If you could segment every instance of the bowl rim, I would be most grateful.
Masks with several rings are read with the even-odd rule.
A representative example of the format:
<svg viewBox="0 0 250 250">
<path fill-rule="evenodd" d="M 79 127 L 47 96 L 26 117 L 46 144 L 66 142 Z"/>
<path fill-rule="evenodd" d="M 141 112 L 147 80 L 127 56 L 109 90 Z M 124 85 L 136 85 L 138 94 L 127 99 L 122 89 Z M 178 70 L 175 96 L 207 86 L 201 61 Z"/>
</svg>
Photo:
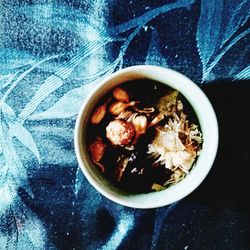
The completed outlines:
<svg viewBox="0 0 250 250">
<path fill-rule="evenodd" d="M 77 159 L 80 167 L 83 173 L 91 185 L 104 196 L 117 203 L 128 207 L 145 209 L 165 206 L 173 203 L 185 197 L 195 190 L 203 181 L 208 174 L 214 162 L 218 149 L 219 133 L 218 124 L 215 112 L 209 100 L 203 91 L 192 81 L 187 77 L 181 73 L 172 69 L 153 65 L 136 65 L 121 69 L 104 78 L 100 82 L 88 95 L 82 104 L 76 120 L 74 134 L 74 146 Z M 88 156 L 82 154 L 82 135 L 83 131 L 82 127 L 85 115 L 90 108 L 92 100 L 99 100 L 103 94 L 108 92 L 116 86 L 120 85 L 121 81 L 117 83 L 119 77 L 133 75 L 142 76 L 136 79 L 144 78 L 158 81 L 171 87 L 178 90 L 188 100 L 195 112 L 198 120 L 201 126 L 204 141 L 202 150 L 192 171 L 180 182 L 162 191 L 154 192 L 143 194 L 119 194 L 114 190 L 102 183 L 90 172 L 88 167 L 85 166 L 89 164 Z M 201 164 L 206 165 L 202 171 L 194 171 Z M 163 76 L 167 78 L 163 83 L 162 79 Z M 187 178 L 190 178 L 192 173 L 192 179 L 187 182 Z M 199 99 L 191 97 L 193 95 Z M 198 105 L 200 101 L 202 104 Z M 211 135 L 210 131 L 212 131 L 212 137 Z M 206 147 L 204 149 L 204 143 Z M 95 105 L 94 103 L 92 110 Z"/>
</svg>

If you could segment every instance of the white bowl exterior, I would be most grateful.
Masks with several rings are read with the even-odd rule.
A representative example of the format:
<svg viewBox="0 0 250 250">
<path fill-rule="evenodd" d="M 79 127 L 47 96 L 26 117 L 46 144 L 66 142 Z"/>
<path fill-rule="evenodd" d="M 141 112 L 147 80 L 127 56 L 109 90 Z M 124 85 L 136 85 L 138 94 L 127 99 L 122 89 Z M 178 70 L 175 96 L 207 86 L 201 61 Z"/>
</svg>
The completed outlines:
<svg viewBox="0 0 250 250">
<path fill-rule="evenodd" d="M 74 139 L 76 155 L 80 166 L 84 174 L 88 180 L 98 191 L 111 200 L 118 203 L 129 207 L 138 208 L 153 208 L 168 205 L 185 197 L 198 187 L 207 175 L 213 164 L 217 152 L 218 142 L 218 126 L 215 113 L 211 104 L 206 96 L 199 87 L 188 78 L 181 74 L 173 70 L 156 66 L 146 65 L 138 65 L 129 67 L 116 72 L 103 80 L 84 102 L 81 108 L 76 122 Z M 97 169 L 90 159 L 86 150 L 86 145 L 83 139 L 83 135 L 90 113 L 97 102 L 104 94 L 108 92 L 116 86 L 127 81 L 144 78 L 154 80 L 166 84 L 172 88 L 181 92 L 189 102 L 195 111 L 199 121 L 203 135 L 203 143 L 201 153 L 190 173 L 180 182 L 166 189 L 166 190 L 144 194 L 128 194 L 121 191 L 107 180 L 103 176 Z"/>
</svg>

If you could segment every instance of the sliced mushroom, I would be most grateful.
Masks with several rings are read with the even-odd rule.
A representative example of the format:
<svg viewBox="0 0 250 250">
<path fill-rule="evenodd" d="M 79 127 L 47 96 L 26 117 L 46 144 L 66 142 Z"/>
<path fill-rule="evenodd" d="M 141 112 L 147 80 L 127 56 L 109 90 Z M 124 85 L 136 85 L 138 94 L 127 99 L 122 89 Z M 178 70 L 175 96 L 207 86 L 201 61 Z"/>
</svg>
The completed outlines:
<svg viewBox="0 0 250 250">
<path fill-rule="evenodd" d="M 139 115 L 135 117 L 132 122 L 134 127 L 137 134 L 142 135 L 140 134 L 145 134 L 147 127 L 147 123 L 148 125 L 147 119 L 146 117 L 142 115 Z"/>
<path fill-rule="evenodd" d="M 106 102 L 96 108 L 93 113 L 91 117 L 91 123 L 94 124 L 99 124 L 102 120 L 106 114 L 107 110 L 107 104 L 113 99 L 111 98 L 110 98 L 105 101 Z"/>
<path fill-rule="evenodd" d="M 93 114 L 92 113 L 91 122 L 93 124 L 99 124 L 104 117 L 106 113 L 106 106 L 107 104 L 106 103 L 96 108 Z"/>
<path fill-rule="evenodd" d="M 124 102 L 129 102 L 129 94 L 123 89 L 119 87 L 115 88 L 113 91 L 113 95 L 116 100 Z"/>
<path fill-rule="evenodd" d="M 110 112 L 110 113 L 114 115 L 118 115 L 123 112 L 129 107 L 131 107 L 135 105 L 137 103 L 134 101 L 127 103 L 126 103 L 119 101 L 114 103 L 110 106 L 109 110 Z"/>
<path fill-rule="evenodd" d="M 133 113 L 132 112 L 127 110 L 128 111 L 124 111 L 119 114 L 116 118 L 117 119 L 121 119 L 125 120 L 129 119 L 129 118 Z"/>
</svg>

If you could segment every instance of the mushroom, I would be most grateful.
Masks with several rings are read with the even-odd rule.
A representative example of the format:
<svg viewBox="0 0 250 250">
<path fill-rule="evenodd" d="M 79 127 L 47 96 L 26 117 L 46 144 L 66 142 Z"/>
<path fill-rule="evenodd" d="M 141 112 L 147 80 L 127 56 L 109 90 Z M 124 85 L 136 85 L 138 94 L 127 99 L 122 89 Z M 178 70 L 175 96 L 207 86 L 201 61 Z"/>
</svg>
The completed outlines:
<svg viewBox="0 0 250 250">
<path fill-rule="evenodd" d="M 104 104 L 96 108 L 93 114 L 92 113 L 91 122 L 93 124 L 99 124 L 104 117 L 106 113 L 106 104 Z"/>
<path fill-rule="evenodd" d="M 116 100 L 124 102 L 129 102 L 129 96 L 127 92 L 123 89 L 119 87 L 115 88 L 113 91 L 113 95 Z"/>
<path fill-rule="evenodd" d="M 136 143 L 140 135 L 145 134 L 146 132 L 148 121 L 147 123 L 147 118 L 143 115 L 138 115 L 133 118 L 132 123 L 134 127 L 136 134 L 135 138 L 134 139 L 133 144 Z"/>
<path fill-rule="evenodd" d="M 91 117 L 91 123 L 94 124 L 99 124 L 101 122 L 105 115 L 107 110 L 107 105 L 111 100 L 111 98 L 109 98 L 109 99 L 105 101 L 106 102 L 96 108 Z"/>
<path fill-rule="evenodd" d="M 134 101 L 132 101 L 128 103 L 120 102 L 122 101 L 118 101 L 114 103 L 110 106 L 109 110 L 110 112 L 110 113 L 114 115 L 118 115 L 123 112 L 129 107 L 131 107 L 135 105 L 137 103 Z"/>
<path fill-rule="evenodd" d="M 128 111 L 124 111 L 119 114 L 116 118 L 117 119 L 128 120 L 131 116 L 133 113 L 132 112 L 127 110 Z"/>
</svg>

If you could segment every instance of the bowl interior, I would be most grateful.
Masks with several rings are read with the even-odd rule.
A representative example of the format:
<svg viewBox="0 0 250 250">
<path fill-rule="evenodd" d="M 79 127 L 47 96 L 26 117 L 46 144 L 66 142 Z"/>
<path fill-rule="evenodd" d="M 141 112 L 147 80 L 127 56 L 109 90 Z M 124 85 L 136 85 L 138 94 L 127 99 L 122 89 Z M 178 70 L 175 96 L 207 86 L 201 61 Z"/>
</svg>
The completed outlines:
<svg viewBox="0 0 250 250">
<path fill-rule="evenodd" d="M 85 101 L 81 109 L 77 119 L 75 131 L 75 148 L 78 161 L 84 174 L 91 184 L 101 193 L 108 198 L 123 205 L 136 208 L 152 208 L 167 205 L 176 201 L 184 197 L 194 190 L 203 180 L 208 173 L 213 163 L 217 151 L 218 141 L 218 127 L 216 117 L 213 109 L 209 101 L 203 92 L 193 82 L 183 75 L 179 73 L 169 69 L 153 66 L 133 66 L 117 72 L 113 74 L 101 82 L 95 90 L 89 96 Z M 123 191 L 113 184 L 106 178 L 103 175 L 93 163 L 89 156 L 86 143 L 86 131 L 88 122 L 94 108 L 98 101 L 107 93 L 120 84 L 131 80 L 146 79 L 157 81 L 179 91 L 186 98 L 193 108 L 195 112 L 199 122 L 203 136 L 203 141 L 201 153 L 191 171 L 181 182 L 171 186 L 165 190 L 161 191 L 144 194 L 133 194 Z"/>
</svg>

